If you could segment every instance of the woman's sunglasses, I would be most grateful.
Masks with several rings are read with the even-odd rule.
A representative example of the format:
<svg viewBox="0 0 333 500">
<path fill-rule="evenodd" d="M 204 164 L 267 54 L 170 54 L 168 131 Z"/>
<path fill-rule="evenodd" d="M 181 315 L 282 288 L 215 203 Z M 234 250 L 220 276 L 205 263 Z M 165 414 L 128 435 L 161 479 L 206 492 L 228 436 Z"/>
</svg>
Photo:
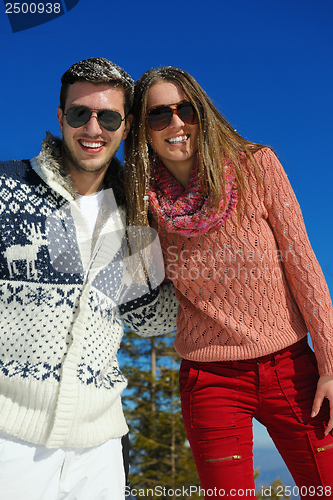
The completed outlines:
<svg viewBox="0 0 333 500">
<path fill-rule="evenodd" d="M 67 113 L 63 113 L 65 114 L 68 125 L 74 128 L 78 128 L 88 123 L 90 119 L 93 112 L 96 112 L 98 121 L 101 126 L 108 131 L 116 131 L 120 126 L 122 122 L 126 117 L 122 118 L 119 112 L 111 110 L 94 110 L 81 106 L 72 107 L 67 110 Z"/>
<path fill-rule="evenodd" d="M 147 122 L 150 128 L 155 131 L 160 131 L 166 128 L 171 122 L 174 114 L 175 114 L 185 123 L 192 125 L 198 124 L 198 116 L 196 111 L 193 105 L 188 101 L 183 101 L 179 103 L 172 105 L 164 105 L 155 107 L 149 110 L 146 116 Z"/>
</svg>

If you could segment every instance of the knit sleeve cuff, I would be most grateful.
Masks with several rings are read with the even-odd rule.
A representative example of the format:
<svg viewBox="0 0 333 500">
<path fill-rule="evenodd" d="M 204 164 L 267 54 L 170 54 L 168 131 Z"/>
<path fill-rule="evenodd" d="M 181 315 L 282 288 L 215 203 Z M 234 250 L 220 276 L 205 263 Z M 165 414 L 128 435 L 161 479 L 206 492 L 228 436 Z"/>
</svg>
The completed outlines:
<svg viewBox="0 0 333 500">
<path fill-rule="evenodd" d="M 176 330 L 176 321 L 179 305 L 174 290 L 173 284 L 163 284 L 158 288 L 147 294 L 139 299 L 134 300 L 120 308 L 120 312 L 125 326 L 137 333 L 145 337 L 168 333 Z"/>
</svg>

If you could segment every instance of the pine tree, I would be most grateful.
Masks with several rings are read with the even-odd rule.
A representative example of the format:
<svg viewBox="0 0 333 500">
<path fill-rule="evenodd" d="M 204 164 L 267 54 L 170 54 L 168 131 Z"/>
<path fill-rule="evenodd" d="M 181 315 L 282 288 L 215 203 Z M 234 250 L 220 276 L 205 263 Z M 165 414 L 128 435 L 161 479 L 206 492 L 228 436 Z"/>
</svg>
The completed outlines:
<svg viewBox="0 0 333 500">
<path fill-rule="evenodd" d="M 178 384 L 178 374 L 180 359 L 172 347 L 174 339 L 173 335 L 141 339 L 131 332 L 127 332 L 122 345 L 121 365 L 129 383 L 123 399 L 126 418 L 130 428 L 131 450 L 130 488 L 155 490 L 156 486 L 169 493 L 192 487 L 192 499 L 201 498 L 195 495 L 194 487 L 199 488 L 199 480 L 190 448 L 187 441 L 181 414 L 179 389 Z M 179 496 L 166 494 L 165 498 L 179 498 Z M 155 498 L 152 494 L 149 498 Z"/>
</svg>

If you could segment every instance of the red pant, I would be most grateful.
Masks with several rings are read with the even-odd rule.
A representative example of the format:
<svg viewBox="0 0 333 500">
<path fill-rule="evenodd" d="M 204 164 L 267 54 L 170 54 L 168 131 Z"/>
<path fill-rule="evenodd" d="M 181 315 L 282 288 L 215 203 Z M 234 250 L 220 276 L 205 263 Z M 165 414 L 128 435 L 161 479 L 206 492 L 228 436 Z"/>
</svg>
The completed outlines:
<svg viewBox="0 0 333 500">
<path fill-rule="evenodd" d="M 324 426 L 329 420 L 329 406 L 326 398 L 318 416 L 312 420 L 310 416 L 318 378 L 318 373 L 315 357 L 307 342 L 306 338 L 291 346 L 274 354 L 262 357 L 256 360 L 199 363 L 183 360 L 180 372 L 180 382 L 183 420 L 201 482 L 201 488 L 206 491 L 205 499 L 227 497 L 237 499 L 250 497 L 254 498 L 252 417 L 256 419 L 265 426 L 298 486 L 301 498 L 307 499 L 322 498 L 333 498 L 333 439 L 332 435 L 324 436 Z"/>
</svg>

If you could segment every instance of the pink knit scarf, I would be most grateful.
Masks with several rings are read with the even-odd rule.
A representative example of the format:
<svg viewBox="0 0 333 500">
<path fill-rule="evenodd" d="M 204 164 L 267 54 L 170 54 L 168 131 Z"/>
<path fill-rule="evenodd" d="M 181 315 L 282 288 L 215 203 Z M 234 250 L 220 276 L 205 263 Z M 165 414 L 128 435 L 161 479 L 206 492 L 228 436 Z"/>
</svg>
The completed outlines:
<svg viewBox="0 0 333 500">
<path fill-rule="evenodd" d="M 231 214 L 235 208 L 238 200 L 234 174 L 233 175 L 231 160 L 226 160 L 225 174 L 226 178 L 226 201 L 223 196 L 220 201 L 218 210 L 214 210 L 213 202 L 209 204 L 208 199 L 202 191 L 198 169 L 198 160 L 196 159 L 190 174 L 188 186 L 185 190 L 181 185 L 169 172 L 157 157 L 151 163 L 151 183 L 149 193 L 149 208 L 154 217 L 162 227 L 165 227 L 168 232 L 180 234 L 187 237 L 192 237 L 205 233 L 212 227 L 219 227 Z"/>
</svg>

